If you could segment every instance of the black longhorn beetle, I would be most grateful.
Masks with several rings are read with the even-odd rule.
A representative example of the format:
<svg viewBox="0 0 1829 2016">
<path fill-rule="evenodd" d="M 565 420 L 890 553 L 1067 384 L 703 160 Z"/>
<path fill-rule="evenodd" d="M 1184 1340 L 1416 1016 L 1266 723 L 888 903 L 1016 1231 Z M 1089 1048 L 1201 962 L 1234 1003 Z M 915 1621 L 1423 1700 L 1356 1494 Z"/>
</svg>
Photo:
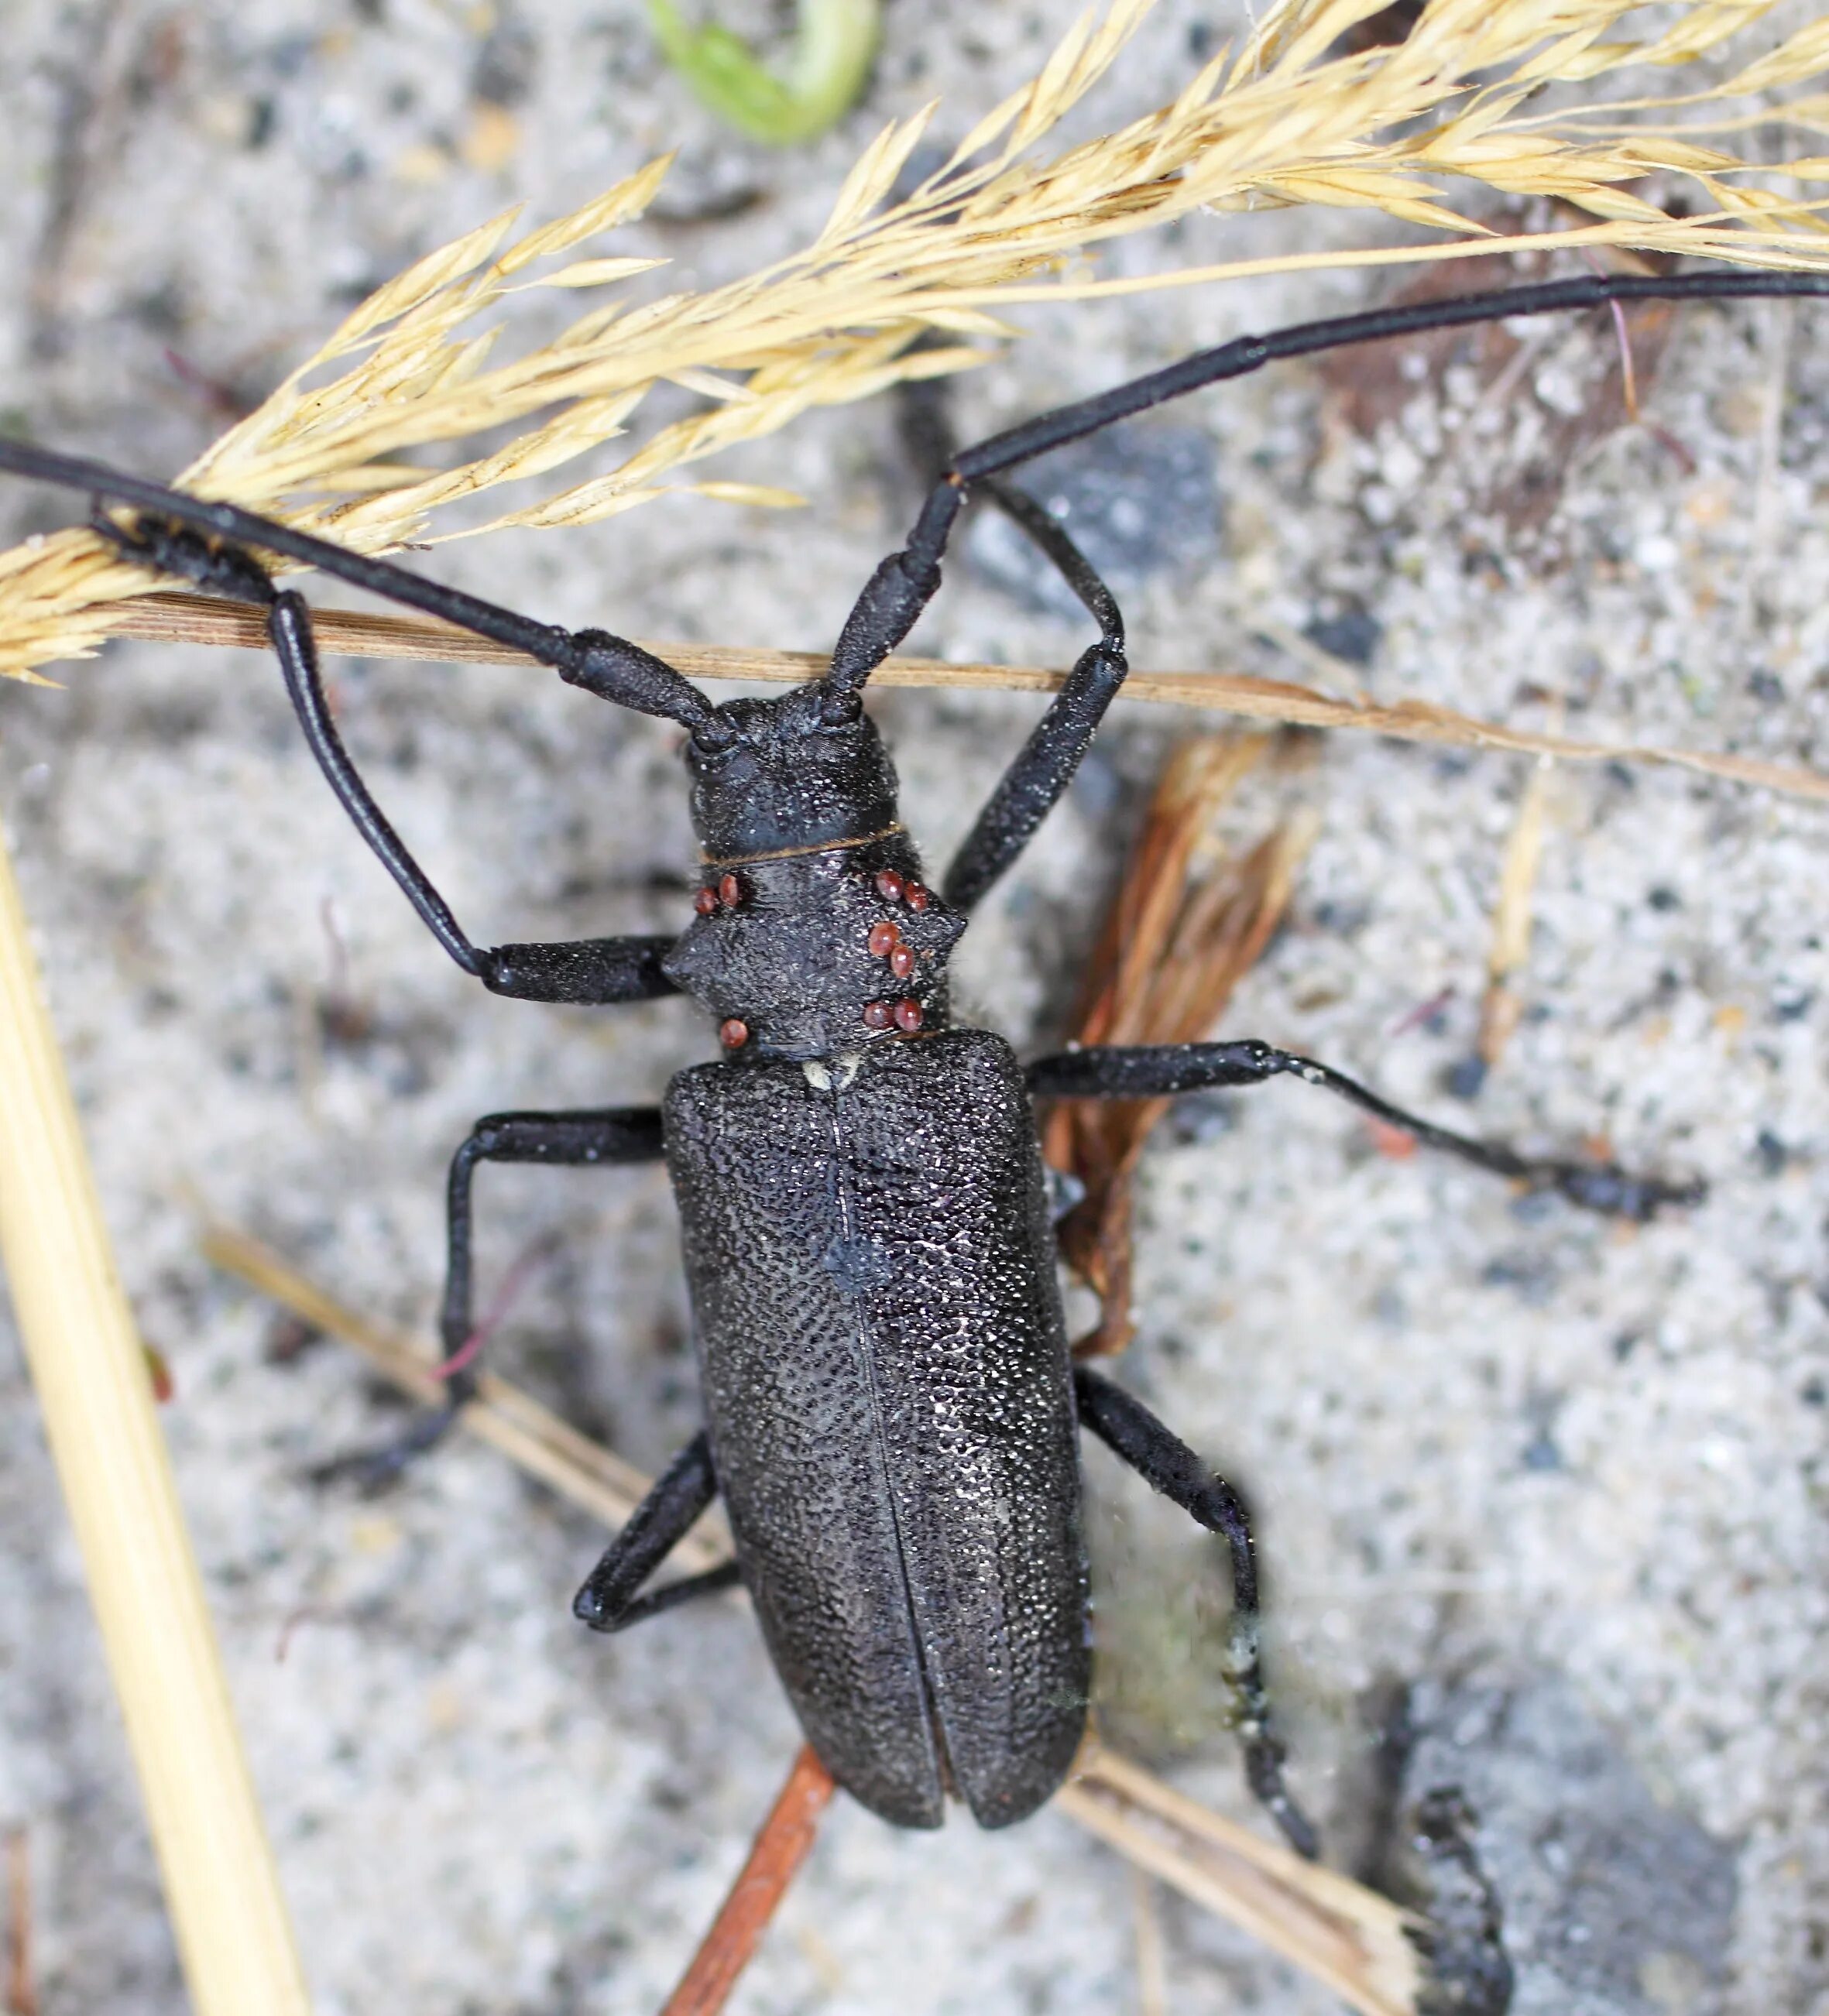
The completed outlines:
<svg viewBox="0 0 1829 2016">
<path fill-rule="evenodd" d="M 849 615 L 825 675 L 779 697 L 712 703 L 671 666 L 621 638 L 553 628 L 252 514 L 14 441 L 0 441 L 0 467 L 93 493 L 95 527 L 127 556 L 211 592 L 261 604 L 304 736 L 340 803 L 446 952 L 492 992 L 525 1000 L 606 1005 L 688 992 L 717 1017 L 725 1058 L 679 1072 L 659 1106 L 494 1115 L 478 1122 L 451 1165 L 443 1341 L 454 1354 L 472 1334 L 471 1179 L 481 1161 L 585 1165 L 666 1159 L 679 1207 L 706 1419 L 584 1583 L 575 1613 L 607 1632 L 739 1582 L 752 1594 L 775 1665 L 810 1741 L 841 1785 L 893 1823 L 937 1826 L 950 1792 L 987 1827 L 1022 1820 L 1060 1786 L 1082 1738 L 1091 1675 L 1076 1431 L 1085 1427 L 1229 1547 L 1234 1605 L 1227 1660 L 1249 1785 L 1300 1852 L 1316 1852 L 1315 1831 L 1289 1793 L 1260 1671 L 1256 1567 L 1248 1520 L 1235 1492 L 1120 1386 L 1069 1359 L 1033 1099 L 1153 1097 L 1294 1075 L 1484 1169 L 1633 1219 L 1701 1197 L 1701 1183 L 1671 1184 L 1467 1139 L 1406 1114 L 1328 1067 L 1254 1041 L 1079 1049 L 1022 1065 L 998 1035 L 950 1023 L 946 964 L 972 913 L 1064 792 L 1126 672 L 1122 621 L 1113 597 L 1056 521 L 1002 473 L 1121 418 L 1274 361 L 1432 329 L 1626 301 L 1829 293 L 1829 275 L 1731 272 L 1669 278 L 1586 277 L 1329 319 L 1231 342 L 1011 429 L 952 458 L 903 548 L 880 563 Z M 681 723 L 704 881 L 682 933 L 551 944 L 473 945 L 367 791 L 330 718 L 304 599 L 274 586 L 254 550 L 290 558 L 524 652 L 603 700 Z M 1100 629 L 996 787 L 936 889 L 900 819 L 895 770 L 859 695 L 936 591 L 949 533 L 974 490 L 1005 510 L 1072 587 Z M 669 1551 L 718 1494 L 729 1510 L 736 1561 L 643 1593 Z M 435 1440 L 474 1388 L 471 1373 L 453 1377 L 450 1405 L 364 1467 L 385 1474 Z M 131 525 L 103 515 L 103 501 L 135 508 Z"/>
</svg>

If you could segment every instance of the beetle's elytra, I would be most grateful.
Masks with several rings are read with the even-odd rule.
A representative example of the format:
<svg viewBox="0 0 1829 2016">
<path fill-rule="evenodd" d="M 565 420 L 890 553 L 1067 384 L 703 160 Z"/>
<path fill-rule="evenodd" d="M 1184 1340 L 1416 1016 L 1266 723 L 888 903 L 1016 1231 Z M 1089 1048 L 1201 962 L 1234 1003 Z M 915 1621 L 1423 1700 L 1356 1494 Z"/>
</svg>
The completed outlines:
<svg viewBox="0 0 1829 2016">
<path fill-rule="evenodd" d="M 1236 1603 L 1230 1672 L 1249 1780 L 1294 1843 L 1312 1853 L 1313 1832 L 1287 1791 L 1258 1667 L 1256 1575 L 1248 1525 L 1232 1491 L 1122 1389 L 1068 1363 L 1031 1097 L 1152 1097 L 1289 1075 L 1327 1088 L 1482 1168 L 1635 1219 L 1700 1191 L 1577 1163 L 1533 1160 L 1431 1126 L 1320 1064 L 1251 1042 L 1079 1051 L 1021 1067 L 999 1037 L 951 1024 L 945 966 L 969 916 L 1064 792 L 1125 672 L 1123 625 L 1111 595 L 1053 519 L 1002 476 L 1036 454 L 1165 400 L 1284 358 L 1437 327 L 1625 301 L 1829 293 L 1829 277 L 1737 272 L 1662 279 L 1582 279 L 1340 319 L 1237 341 L 1021 427 L 952 459 L 904 548 L 883 562 L 859 599 L 824 675 L 777 699 L 713 704 L 668 665 L 607 632 L 560 631 L 248 513 L 17 443 L 0 441 L 0 466 L 134 508 L 97 528 L 150 567 L 261 605 L 305 735 L 340 802 L 448 952 L 494 992 L 524 999 L 607 1004 L 688 992 L 717 1024 L 725 1057 L 677 1075 L 661 1105 L 499 1115 L 480 1122 L 452 1162 L 444 1337 L 454 1353 L 471 1337 L 470 1184 L 482 1160 L 589 1164 L 665 1157 L 679 1200 L 707 1421 L 592 1573 L 576 1604 L 586 1622 L 612 1630 L 741 1577 L 806 1733 L 841 1783 L 889 1820 L 931 1826 L 955 1795 L 987 1826 L 1020 1820 L 1061 1782 L 1082 1730 L 1090 1675 L 1075 1431 L 1083 1426 L 1228 1543 Z M 684 725 L 702 884 L 678 935 L 481 948 L 470 941 L 362 784 L 329 716 L 303 599 L 275 589 L 249 549 L 293 558 L 527 652 L 599 697 Z M 1003 508 L 1079 595 L 1100 630 L 932 888 L 905 828 L 892 764 L 861 705 L 862 689 L 936 592 L 949 531 L 974 491 Z M 730 1510 L 737 1565 L 644 1593 L 647 1578 L 715 1495 Z M 441 1415 L 381 1465 L 436 1438 Z"/>
<path fill-rule="evenodd" d="M 1022 1819 L 1060 1783 L 1083 1731 L 1090 1667 L 1071 1377 L 1039 1157 L 1021 1067 L 1003 1039 L 980 1030 L 947 1029 L 924 1041 L 880 1042 L 838 1063 L 700 1066 L 675 1078 L 664 1106 L 668 1167 L 679 1198 L 715 1475 L 771 1652 L 810 1739 L 841 1783 L 880 1814 L 904 1825 L 938 1825 L 948 1782 L 984 1825 Z"/>
</svg>

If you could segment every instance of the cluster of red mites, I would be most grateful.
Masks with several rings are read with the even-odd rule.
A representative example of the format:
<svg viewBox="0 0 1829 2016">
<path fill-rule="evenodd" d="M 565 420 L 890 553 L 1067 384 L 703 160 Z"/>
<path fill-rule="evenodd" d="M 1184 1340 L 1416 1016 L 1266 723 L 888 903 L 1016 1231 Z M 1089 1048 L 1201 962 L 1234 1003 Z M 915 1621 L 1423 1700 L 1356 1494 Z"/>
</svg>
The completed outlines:
<svg viewBox="0 0 1829 2016">
<path fill-rule="evenodd" d="M 885 959 L 894 977 L 905 981 L 913 977 L 918 961 L 915 949 L 903 941 L 895 920 L 884 918 L 872 926 L 867 940 L 870 956 Z M 884 1031 L 892 1026 L 909 1035 L 921 1029 L 924 1017 L 920 1003 L 911 998 L 872 1000 L 863 1007 L 862 1019 L 867 1028 Z M 917 913 L 925 911 L 931 899 L 928 890 L 918 881 L 906 879 L 893 869 L 884 869 L 874 877 L 875 890 L 887 903 L 902 903 Z M 719 909 L 740 907 L 746 892 L 737 874 L 726 871 L 717 884 L 702 887 L 694 898 L 694 909 L 700 916 L 709 916 Z M 720 1024 L 719 1038 L 725 1049 L 738 1049 L 750 1040 L 750 1027 L 739 1017 L 729 1017 Z"/>
<path fill-rule="evenodd" d="M 872 957 L 886 959 L 893 976 L 905 981 L 913 975 L 917 962 L 916 951 L 902 940 L 898 924 L 892 918 L 875 923 L 868 936 L 868 949 Z M 905 998 L 895 1001 L 877 999 L 867 1003 L 862 1012 L 864 1025 L 876 1031 L 895 1027 L 909 1035 L 919 1031 L 924 1022 L 923 1010 L 917 1001 Z M 920 882 L 906 880 L 892 869 L 884 869 L 874 877 L 876 891 L 887 902 L 902 902 L 917 913 L 925 910 L 930 901 L 929 892 Z"/>
<path fill-rule="evenodd" d="M 721 907 L 734 909 L 740 905 L 745 892 L 740 880 L 735 873 L 726 872 L 715 886 L 707 885 L 700 888 L 694 898 L 694 909 L 700 916 L 709 916 Z"/>
</svg>

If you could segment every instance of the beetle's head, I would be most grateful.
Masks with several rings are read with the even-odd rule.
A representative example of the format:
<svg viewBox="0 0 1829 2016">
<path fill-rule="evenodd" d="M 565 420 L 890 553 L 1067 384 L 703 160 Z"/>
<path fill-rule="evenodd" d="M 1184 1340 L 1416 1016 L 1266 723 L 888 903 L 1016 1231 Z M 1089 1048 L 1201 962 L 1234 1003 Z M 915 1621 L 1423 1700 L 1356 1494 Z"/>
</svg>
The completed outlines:
<svg viewBox="0 0 1829 2016">
<path fill-rule="evenodd" d="M 691 814 L 701 848 L 707 859 L 727 860 L 870 837 L 897 824 L 897 779 L 887 750 L 855 696 L 836 694 L 821 681 L 772 698 L 727 700 L 695 729 L 686 746 L 685 759 L 692 779 Z"/>
</svg>

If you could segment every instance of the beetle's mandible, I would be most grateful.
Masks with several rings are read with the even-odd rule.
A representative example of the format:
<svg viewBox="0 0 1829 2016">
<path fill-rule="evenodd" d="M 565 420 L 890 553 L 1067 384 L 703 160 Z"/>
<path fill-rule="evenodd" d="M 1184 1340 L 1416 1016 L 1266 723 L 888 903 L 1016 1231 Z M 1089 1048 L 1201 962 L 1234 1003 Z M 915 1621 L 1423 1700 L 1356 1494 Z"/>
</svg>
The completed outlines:
<svg viewBox="0 0 1829 2016">
<path fill-rule="evenodd" d="M 561 631 L 247 513 L 21 444 L 0 441 L 0 467 L 83 489 L 137 514 L 93 521 L 121 549 L 168 575 L 261 606 L 304 733 L 340 803 L 449 955 L 493 992 L 525 1000 L 610 1004 L 684 992 L 714 1018 L 725 1056 L 679 1073 L 658 1106 L 495 1115 L 478 1123 L 452 1164 L 443 1337 L 453 1354 L 472 1336 L 471 1180 L 484 1160 L 587 1165 L 665 1158 L 679 1205 L 705 1420 L 582 1587 L 578 1615 L 609 1631 L 739 1579 L 753 1596 L 776 1669 L 810 1740 L 841 1784 L 887 1820 L 934 1826 L 952 1795 L 988 1827 L 1023 1819 L 1060 1784 L 1083 1734 L 1091 1672 L 1077 1433 L 1087 1428 L 1228 1546 L 1235 1604 L 1228 1660 L 1249 1782 L 1294 1845 L 1312 1854 L 1314 1832 L 1287 1790 L 1258 1665 L 1256 1569 L 1248 1521 L 1233 1491 L 1121 1387 L 1070 1362 L 1032 1098 L 1153 1097 L 1290 1075 L 1328 1089 L 1477 1166 L 1634 1219 L 1700 1192 L 1583 1163 L 1533 1159 L 1431 1126 L 1324 1066 L 1252 1041 L 1077 1050 L 1021 1065 L 1000 1036 L 951 1023 L 947 963 L 972 913 L 1064 792 L 1126 671 L 1123 623 L 1113 597 L 1054 520 L 1003 477 L 1033 456 L 1168 399 L 1283 358 L 1443 326 L 1633 300 L 1829 293 L 1829 278 L 1740 271 L 1662 279 L 1584 278 L 1320 322 L 1232 343 L 1028 423 L 956 455 L 930 495 L 905 547 L 883 561 L 855 606 L 824 675 L 778 698 L 712 703 L 669 665 L 607 632 Z M 301 561 L 529 653 L 599 697 L 682 724 L 703 883 L 679 935 L 479 947 L 469 938 L 363 785 L 329 716 L 304 599 L 275 587 L 254 550 Z M 1100 629 L 934 884 L 902 823 L 894 767 L 860 697 L 938 588 L 947 538 L 971 493 L 1004 509 L 1077 592 Z M 738 1557 L 733 1566 L 647 1590 L 648 1579 L 715 1496 L 728 1509 Z M 448 1410 L 368 1466 L 390 1470 L 438 1437 Z M 452 1412 L 473 1388 L 468 1371 L 452 1381 Z"/>
</svg>

